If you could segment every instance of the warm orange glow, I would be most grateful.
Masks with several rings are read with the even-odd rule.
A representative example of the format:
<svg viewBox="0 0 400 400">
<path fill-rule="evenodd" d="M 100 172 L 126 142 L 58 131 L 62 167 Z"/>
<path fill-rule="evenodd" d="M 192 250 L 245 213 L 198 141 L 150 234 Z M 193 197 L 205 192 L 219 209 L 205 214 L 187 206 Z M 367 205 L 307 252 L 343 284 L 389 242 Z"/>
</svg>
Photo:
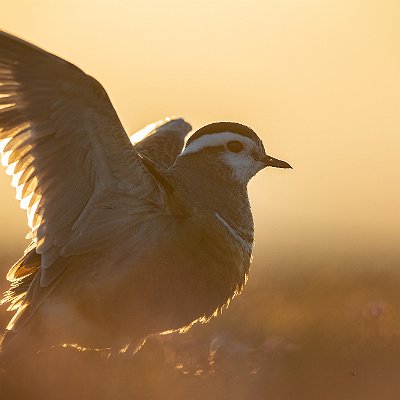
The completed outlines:
<svg viewBox="0 0 400 400">
<path fill-rule="evenodd" d="M 396 239 L 399 235 L 400 218 L 397 208 L 400 201 L 399 176 L 397 153 L 400 143 L 400 114 L 398 105 L 400 56 L 398 51 L 400 31 L 396 16 L 400 14 L 400 5 L 392 0 L 383 4 L 373 1 L 324 2 L 287 0 L 278 2 L 254 1 L 251 7 L 242 2 L 221 1 L 213 5 L 188 3 L 178 0 L 150 5 L 143 2 L 112 4 L 108 2 L 80 4 L 79 17 L 72 5 L 41 0 L 40 6 L 32 8 L 27 0 L 4 5 L 0 19 L 2 28 L 23 37 L 71 61 L 99 80 L 107 90 L 128 131 L 133 132 L 167 115 L 182 115 L 196 127 L 215 120 L 236 120 L 251 125 L 262 137 L 270 153 L 293 164 L 292 174 L 274 170 L 266 171 L 255 179 L 251 187 L 257 230 L 257 247 L 272 246 L 270 232 L 274 232 L 274 242 L 283 245 L 302 234 L 305 241 L 322 246 L 327 234 L 351 251 L 355 234 L 368 248 L 381 245 L 381 236 L 385 235 L 387 250 L 396 251 Z M 9 225 L 13 236 L 8 231 L 4 243 L 22 245 L 26 229 L 24 212 L 19 212 L 5 174 L 0 177 L 1 199 L 0 219 Z"/>
<path fill-rule="evenodd" d="M 92 359 L 73 356 L 68 349 L 87 350 L 75 344 L 62 344 L 60 371 L 76 378 L 76 387 L 82 386 L 84 372 L 109 398 L 125 389 L 126 398 L 134 398 L 128 389 L 134 380 L 151 382 L 150 398 L 175 398 L 164 390 L 178 388 L 176 375 L 164 377 L 167 370 L 198 377 L 196 392 L 208 388 L 204 376 L 229 398 L 255 398 L 250 390 L 275 394 L 277 398 L 327 398 L 327 387 L 334 398 L 398 398 L 399 387 L 388 393 L 398 382 L 400 317 L 399 276 L 400 198 L 399 135 L 400 119 L 400 1 L 272 0 L 197 2 L 184 0 L 154 1 L 80 1 L 20 0 L 1 4 L 0 27 L 72 62 L 100 81 L 109 95 L 125 127 L 133 143 L 148 135 L 160 119 L 172 114 L 184 117 L 195 129 L 212 121 L 231 120 L 249 125 L 260 135 L 269 154 L 292 164 L 292 172 L 269 168 L 254 178 L 249 188 L 256 229 L 254 264 L 245 293 L 234 300 L 228 311 L 207 325 L 198 324 L 185 335 L 163 335 L 150 338 L 136 358 L 138 365 L 113 360 L 105 366 Z M 0 290 L 6 290 L 5 273 L 28 245 L 26 213 L 21 211 L 10 182 L 17 186 L 20 173 L 11 178 L 0 172 Z M 26 371 L 39 371 L 36 359 L 27 361 Z M 5 328 L 9 316 L 0 308 L 0 325 Z M 44 357 L 38 363 L 55 375 Z M 21 207 L 28 208 L 32 195 L 21 200 Z M 7 139 L 0 141 L 1 152 L 7 144 Z M 88 366 L 76 369 L 77 360 Z M 244 380 L 234 385 L 237 376 Z M 179 331 L 186 332 L 193 323 Z M 11 164 L 6 172 L 14 172 Z"/>
</svg>

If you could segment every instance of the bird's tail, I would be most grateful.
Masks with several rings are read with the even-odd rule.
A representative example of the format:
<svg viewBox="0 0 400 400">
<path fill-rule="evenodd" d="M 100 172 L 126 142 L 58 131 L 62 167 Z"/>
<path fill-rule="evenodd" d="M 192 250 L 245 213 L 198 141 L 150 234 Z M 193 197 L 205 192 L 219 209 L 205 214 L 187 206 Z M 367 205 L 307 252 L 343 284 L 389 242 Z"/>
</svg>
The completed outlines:
<svg viewBox="0 0 400 400">
<path fill-rule="evenodd" d="M 0 339 L 0 371 L 7 369 L 7 367 L 17 361 L 17 356 L 18 352 L 14 352 L 12 343 L 14 342 L 16 333 L 12 331 L 7 329 L 4 335 Z"/>
<path fill-rule="evenodd" d="M 30 328 L 30 325 L 17 332 L 7 329 L 4 335 L 0 339 L 0 371 L 5 370 L 14 369 L 22 362 L 24 358 L 28 358 L 37 352 L 37 347 L 35 347 L 36 337 Z"/>
</svg>

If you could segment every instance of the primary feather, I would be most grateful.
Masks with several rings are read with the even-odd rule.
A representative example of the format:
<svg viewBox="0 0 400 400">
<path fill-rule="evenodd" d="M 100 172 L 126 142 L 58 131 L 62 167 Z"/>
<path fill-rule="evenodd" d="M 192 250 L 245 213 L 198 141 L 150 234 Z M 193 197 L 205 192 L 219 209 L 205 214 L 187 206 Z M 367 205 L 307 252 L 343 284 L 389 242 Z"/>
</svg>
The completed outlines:
<svg viewBox="0 0 400 400">
<path fill-rule="evenodd" d="M 105 91 L 97 81 L 73 65 L 9 34 L 0 32 L 0 131 L 2 164 L 8 166 L 8 173 L 13 175 L 13 182 L 22 207 L 27 209 L 28 218 L 33 244 L 28 251 L 39 255 L 40 268 L 34 271 L 41 276 L 34 282 L 41 287 L 47 287 L 53 284 L 68 263 L 59 258 L 81 253 L 79 248 L 68 245 L 84 235 L 85 229 L 97 205 L 106 199 L 110 207 L 122 197 L 129 202 L 129 198 L 136 202 L 147 196 L 156 189 L 156 185 L 144 166 L 136 150 L 132 145 Z M 9 279 L 14 282 L 6 300 L 11 298 L 14 307 L 23 303 L 21 299 L 16 300 L 32 282 L 32 278 L 25 278 L 23 284 L 15 273 L 9 273 Z M 100 231 L 111 225 L 119 225 L 114 214 L 99 221 L 96 227 L 91 226 L 91 231 Z M 102 244 L 96 242 L 96 235 L 86 236 L 86 247 L 94 248 Z M 11 269 L 20 272 L 26 264 L 25 258 Z M 188 132 L 186 126 L 182 130 Z"/>
</svg>

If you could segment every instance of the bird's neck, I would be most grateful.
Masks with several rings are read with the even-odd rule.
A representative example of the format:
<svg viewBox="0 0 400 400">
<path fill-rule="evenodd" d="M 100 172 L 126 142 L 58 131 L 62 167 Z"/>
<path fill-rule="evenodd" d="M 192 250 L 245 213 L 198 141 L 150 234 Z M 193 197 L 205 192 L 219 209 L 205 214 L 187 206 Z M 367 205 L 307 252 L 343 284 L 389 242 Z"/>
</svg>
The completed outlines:
<svg viewBox="0 0 400 400">
<path fill-rule="evenodd" d="M 193 204 L 199 204 L 207 209 L 216 213 L 216 218 L 223 220 L 222 223 L 226 222 L 243 240 L 249 244 L 253 242 L 254 234 L 254 229 L 253 220 L 248 197 L 247 187 L 234 179 L 233 175 L 228 166 L 211 160 L 200 159 L 194 155 L 191 157 L 179 157 L 176 163 L 168 172 L 178 187 Z"/>
</svg>

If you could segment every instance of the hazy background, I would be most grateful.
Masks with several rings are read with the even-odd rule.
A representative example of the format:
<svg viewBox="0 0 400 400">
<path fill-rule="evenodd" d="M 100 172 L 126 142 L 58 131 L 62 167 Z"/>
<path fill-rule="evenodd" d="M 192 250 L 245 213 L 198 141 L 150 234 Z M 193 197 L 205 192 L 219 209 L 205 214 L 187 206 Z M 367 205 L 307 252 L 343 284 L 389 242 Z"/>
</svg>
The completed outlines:
<svg viewBox="0 0 400 400">
<path fill-rule="evenodd" d="M 179 342 L 193 340 L 185 354 L 202 354 L 200 341 L 209 353 L 212 340 L 230 335 L 228 348 L 244 341 L 254 352 L 244 354 L 244 360 L 222 363 L 223 376 L 213 372 L 213 383 L 227 390 L 226 380 L 240 375 L 242 392 L 234 389 L 235 398 L 264 398 L 269 392 L 271 398 L 348 398 L 374 398 L 375 389 L 383 399 L 397 399 L 400 393 L 399 383 L 400 309 L 399 280 L 400 188 L 399 152 L 400 146 L 400 3 L 396 1 L 361 0 L 169 1 L 3 1 L 1 5 L 0 28 L 17 35 L 72 62 L 100 81 L 108 92 L 127 131 L 132 132 L 166 115 L 178 115 L 187 119 L 195 129 L 211 121 L 230 120 L 248 124 L 261 136 L 269 154 L 287 161 L 295 168 L 291 171 L 268 169 L 252 180 L 250 191 L 256 226 L 256 248 L 251 279 L 246 292 L 219 321 L 195 329 Z M 24 249 L 26 229 L 24 212 L 19 209 L 7 176 L 0 175 L 0 255 L 2 276 Z M 184 384 L 175 376 L 160 385 L 160 393 Z M 254 356 L 264 366 L 248 374 L 243 366 Z M 151 369 L 162 364 L 150 342 L 141 357 L 147 352 L 155 357 Z M 275 355 L 275 351 L 298 355 L 295 364 Z M 113 397 L 120 386 L 127 390 L 126 383 L 112 381 Z M 254 386 L 254 376 L 261 376 L 262 385 Z M 227 371 L 226 364 L 237 366 L 238 371 Z M 152 382 L 169 368 L 158 374 L 147 378 Z M 323 351 L 312 346 L 316 343 L 323 343 Z M 202 385 L 194 373 L 194 385 Z M 145 394 L 145 388 L 131 389 Z M 0 289 L 7 287 L 2 277 Z M 4 325 L 6 317 L 3 309 L 1 316 Z M 357 368 L 369 370 L 360 374 Z M 153 393 L 149 398 L 162 398 Z M 182 398 L 189 395 L 182 389 Z"/>
</svg>

